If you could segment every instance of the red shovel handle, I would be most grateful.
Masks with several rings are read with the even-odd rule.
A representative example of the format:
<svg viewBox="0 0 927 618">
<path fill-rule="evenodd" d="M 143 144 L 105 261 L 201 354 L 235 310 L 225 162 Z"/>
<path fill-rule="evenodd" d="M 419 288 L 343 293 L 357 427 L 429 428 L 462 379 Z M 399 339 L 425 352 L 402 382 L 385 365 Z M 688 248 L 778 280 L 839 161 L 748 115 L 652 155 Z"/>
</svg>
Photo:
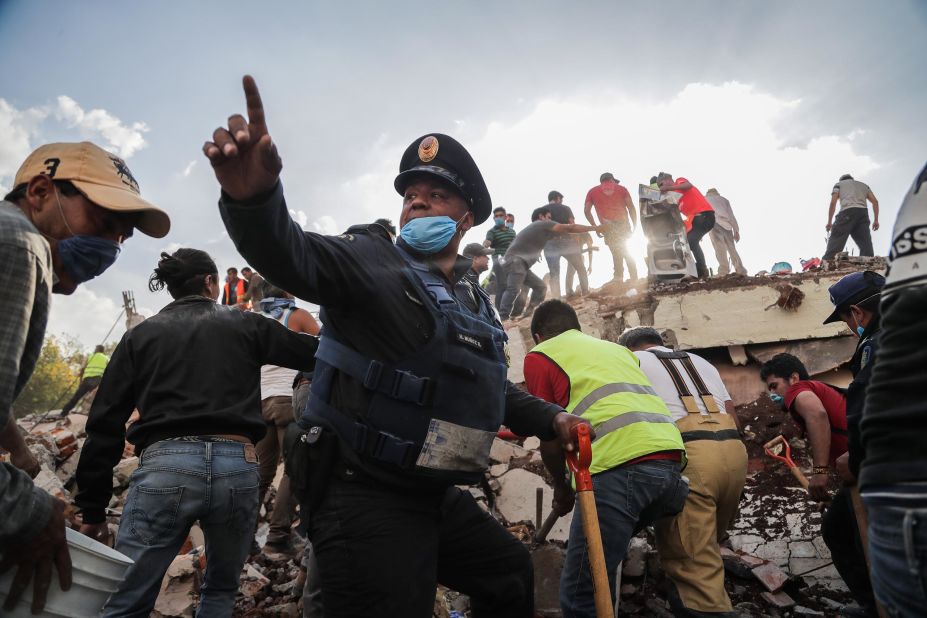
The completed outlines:
<svg viewBox="0 0 927 618">
<path fill-rule="evenodd" d="M 591 446 L 590 429 L 587 424 L 583 423 L 572 426 L 571 434 L 576 440 L 579 446 L 578 451 L 566 452 L 566 461 L 575 478 L 577 491 L 592 491 L 592 485 L 591 475 L 589 469 L 592 457 Z"/>
<path fill-rule="evenodd" d="M 767 448 L 764 449 L 767 455 L 777 460 L 784 462 L 788 467 L 793 468 L 797 466 L 791 457 L 791 450 L 789 442 L 784 440 L 782 442 L 784 449 L 784 455 L 777 455 Z"/>
</svg>

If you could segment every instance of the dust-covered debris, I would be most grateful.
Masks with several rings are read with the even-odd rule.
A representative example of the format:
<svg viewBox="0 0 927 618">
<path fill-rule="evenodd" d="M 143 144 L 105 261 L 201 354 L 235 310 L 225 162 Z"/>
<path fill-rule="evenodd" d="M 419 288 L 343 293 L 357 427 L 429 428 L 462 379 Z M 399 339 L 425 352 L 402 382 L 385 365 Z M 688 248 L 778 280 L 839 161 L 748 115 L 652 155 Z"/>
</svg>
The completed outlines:
<svg viewBox="0 0 927 618">
<path fill-rule="evenodd" d="M 724 553 L 727 575 L 726 587 L 738 611 L 745 616 L 834 615 L 849 602 L 849 594 L 832 565 L 820 532 L 820 515 L 785 468 L 763 456 L 762 444 L 781 434 L 790 439 L 795 459 L 805 465 L 808 449 L 793 421 L 765 398 L 737 408 L 745 432 L 750 464 L 741 510 Z M 537 612 L 543 616 L 559 616 L 558 585 L 572 515 L 559 519 L 544 544 L 534 543 L 537 520 L 537 491 L 541 489 L 543 519 L 550 513 L 553 494 L 549 475 L 541 464 L 537 440 L 494 441 L 491 465 L 482 484 L 466 489 L 530 549 L 535 568 Z M 295 522 L 296 551 L 292 555 L 257 552 L 249 557 L 241 577 L 241 589 L 235 605 L 235 616 L 300 616 L 302 611 L 302 594 L 307 575 L 302 558 L 304 543 Z M 75 489 L 73 476 L 84 440 L 86 417 L 73 413 L 68 418 L 48 420 L 30 416 L 19 421 L 27 442 L 42 465 L 41 482 L 59 495 L 68 497 Z M 665 579 L 650 535 L 645 531 L 633 540 L 623 567 L 621 594 L 621 615 L 669 615 Z M 194 615 L 205 564 L 202 532 L 196 525 L 165 577 L 155 615 L 167 618 Z M 130 446 L 114 471 L 114 496 L 106 515 L 114 531 L 120 522 L 128 480 L 139 461 Z M 468 597 L 440 587 L 436 594 L 434 617 L 470 616 Z M 259 548 L 265 538 L 269 508 L 262 508 L 257 543 Z M 79 524 L 72 508 L 68 513 L 73 525 Z"/>
</svg>

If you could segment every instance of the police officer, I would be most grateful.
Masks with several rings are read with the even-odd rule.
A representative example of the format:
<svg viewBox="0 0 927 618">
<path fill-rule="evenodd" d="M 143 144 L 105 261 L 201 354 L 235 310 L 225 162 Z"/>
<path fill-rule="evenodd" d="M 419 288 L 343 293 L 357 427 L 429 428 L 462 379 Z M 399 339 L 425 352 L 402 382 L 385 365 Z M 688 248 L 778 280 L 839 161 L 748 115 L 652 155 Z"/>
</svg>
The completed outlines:
<svg viewBox="0 0 927 618">
<path fill-rule="evenodd" d="M 249 119 L 236 114 L 203 146 L 223 191 L 220 203 L 222 217 L 238 251 L 265 276 L 297 296 L 321 305 L 322 337 L 308 407 L 300 421 L 315 451 L 307 492 L 310 536 L 319 562 L 326 616 L 431 616 L 436 582 L 470 595 L 474 616 L 531 616 L 534 581 L 526 549 L 476 504 L 470 493 L 454 487 L 481 479 L 495 432 L 503 423 L 519 434 L 559 440 L 571 451 L 570 429 L 583 420 L 517 389 L 506 378 L 503 332 L 486 294 L 464 278 L 471 261 L 456 254 L 462 237 L 472 226 L 487 220 L 493 205 L 478 168 L 466 150 L 450 137 L 435 133 L 415 140 L 403 153 L 394 186 L 403 199 L 397 245 L 380 226 L 356 225 L 337 237 L 304 232 L 290 219 L 279 178 L 282 163 L 266 127 L 260 95 L 252 77 L 243 78 Z"/>
<path fill-rule="evenodd" d="M 862 455 L 859 432 L 859 424 L 862 416 L 866 392 L 878 350 L 881 328 L 880 304 L 882 288 L 885 284 L 885 277 L 872 271 L 865 271 L 848 274 L 829 288 L 830 297 L 835 309 L 823 324 L 842 321 L 860 338 L 850 363 L 850 370 L 854 377 L 846 392 L 849 451 L 838 459 L 836 465 L 843 479 L 854 482 L 858 474 Z"/>
<path fill-rule="evenodd" d="M 848 441 L 848 452 L 837 459 L 835 466 L 846 485 L 839 490 L 823 515 L 822 534 L 827 545 L 831 548 L 835 566 L 860 604 L 868 611 L 875 611 L 875 603 L 860 535 L 852 504 L 856 481 L 864 454 L 860 436 L 860 423 L 862 419 L 866 392 L 875 362 L 881 328 L 880 307 L 881 294 L 886 278 L 873 271 L 849 273 L 829 288 L 830 299 L 835 308 L 823 324 L 842 321 L 860 338 L 850 364 L 850 369 L 854 377 L 846 392 L 846 410 Z"/>
</svg>

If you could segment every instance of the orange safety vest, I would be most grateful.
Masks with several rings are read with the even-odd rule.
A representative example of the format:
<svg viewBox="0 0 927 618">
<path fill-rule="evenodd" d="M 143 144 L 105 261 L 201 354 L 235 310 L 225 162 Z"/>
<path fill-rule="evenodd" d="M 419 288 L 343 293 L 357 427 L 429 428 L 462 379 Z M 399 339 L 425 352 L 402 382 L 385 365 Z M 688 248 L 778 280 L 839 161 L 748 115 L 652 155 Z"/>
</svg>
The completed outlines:
<svg viewBox="0 0 927 618">
<path fill-rule="evenodd" d="M 226 305 L 230 305 L 243 304 L 242 297 L 245 293 L 245 287 L 244 280 L 239 278 L 236 282 L 236 302 L 234 303 L 230 302 L 230 293 L 229 282 L 226 282 L 224 287 L 225 297 L 224 295 Z"/>
</svg>

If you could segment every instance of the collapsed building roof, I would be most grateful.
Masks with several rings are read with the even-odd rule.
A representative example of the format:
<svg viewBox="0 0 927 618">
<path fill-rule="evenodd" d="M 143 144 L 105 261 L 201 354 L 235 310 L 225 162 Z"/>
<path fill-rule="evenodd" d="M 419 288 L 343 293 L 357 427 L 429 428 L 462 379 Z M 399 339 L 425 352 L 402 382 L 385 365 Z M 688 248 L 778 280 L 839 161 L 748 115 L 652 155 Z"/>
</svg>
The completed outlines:
<svg viewBox="0 0 927 618">
<path fill-rule="evenodd" d="M 697 351 L 719 366 L 736 404 L 751 402 L 764 391 L 756 376 L 758 366 L 779 352 L 788 352 L 803 359 L 811 375 L 826 377 L 832 383 L 847 383 L 849 375 L 842 369 L 852 356 L 858 339 L 840 322 L 823 325 L 823 319 L 833 311 L 827 289 L 846 274 L 866 269 L 884 273 L 887 265 L 884 258 L 838 257 L 820 269 L 786 275 L 728 276 L 702 280 L 656 282 L 647 287 L 640 282 L 611 282 L 575 304 L 584 333 L 615 342 L 625 329 L 637 326 L 655 326 L 676 349 Z M 523 357 L 533 346 L 528 319 L 509 330 L 510 379 L 517 383 L 523 381 Z"/>
</svg>

